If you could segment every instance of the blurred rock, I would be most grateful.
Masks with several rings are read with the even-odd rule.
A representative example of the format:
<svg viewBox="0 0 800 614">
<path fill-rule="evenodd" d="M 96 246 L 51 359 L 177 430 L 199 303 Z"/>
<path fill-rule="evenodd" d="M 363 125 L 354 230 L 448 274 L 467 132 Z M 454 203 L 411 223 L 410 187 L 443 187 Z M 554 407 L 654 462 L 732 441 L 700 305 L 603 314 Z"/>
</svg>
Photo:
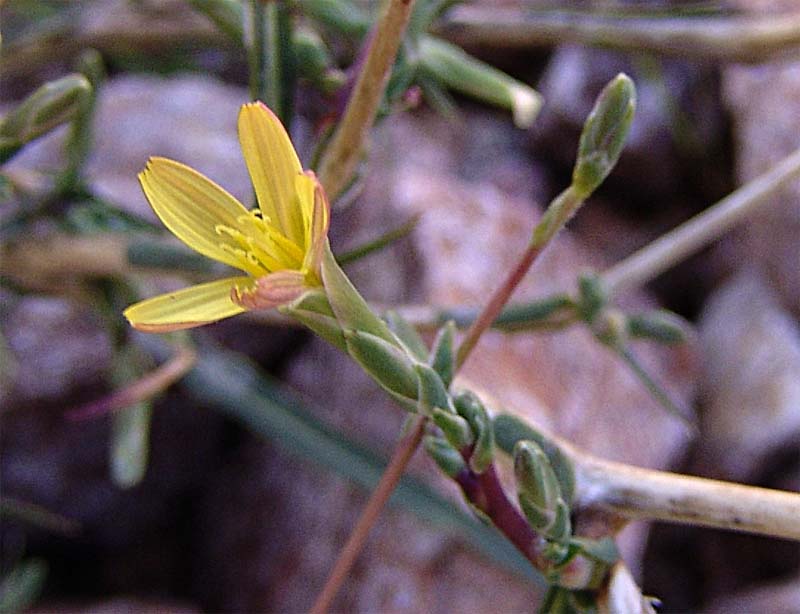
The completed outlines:
<svg viewBox="0 0 800 614">
<path fill-rule="evenodd" d="M 130 76 L 111 81 L 103 87 L 95 124 L 95 146 L 87 168 L 92 189 L 99 195 L 129 211 L 155 219 L 141 191 L 136 177 L 150 156 L 162 156 L 180 161 L 206 175 L 244 202 L 252 200 L 251 187 L 238 142 L 236 126 L 239 106 L 248 99 L 244 89 L 224 84 L 211 77 L 187 75 L 170 79 Z M 124 157 L 116 153 L 121 146 L 125 149 Z"/>
<path fill-rule="evenodd" d="M 206 514 L 198 530 L 202 571 L 196 578 L 198 594 L 212 611 L 239 612 L 306 612 L 315 600 L 341 548 L 366 502 L 367 493 L 316 465 L 290 458 L 261 443 L 248 446 L 236 462 L 214 477 L 204 507 Z M 541 596 L 541 589 L 487 562 L 441 527 L 429 525 L 410 512 L 391 507 L 383 512 L 331 611 L 342 612 L 481 612 L 493 603 L 498 611 L 528 611 Z M 385 401 L 348 407 L 351 421 L 359 410 L 376 415 L 373 425 L 382 419 L 381 430 L 387 439 L 399 429 L 397 412 L 388 413 Z M 372 394 L 362 376 L 353 378 L 346 364 L 346 372 L 337 371 L 338 388 L 355 387 L 357 393 Z M 330 384 L 313 393 L 322 408 L 343 411 L 343 406 L 321 401 L 321 396 L 337 387 L 329 377 Z M 316 359 L 331 357 L 324 353 Z"/>
<path fill-rule="evenodd" d="M 724 96 L 733 118 L 737 168 L 737 173 L 740 183 L 744 183 L 762 174 L 800 147 L 800 131 L 797 120 L 800 115 L 800 60 L 786 60 L 752 66 L 730 66 L 724 70 Z M 752 261 L 757 262 L 777 286 L 784 301 L 795 311 L 800 311 L 800 242 L 796 239 L 800 233 L 800 180 L 796 180 L 775 196 L 762 208 L 761 212 L 744 225 L 739 235 L 743 239 L 737 252 L 739 264 Z"/>
<path fill-rule="evenodd" d="M 542 158 L 555 158 L 565 170 L 572 168 L 581 129 L 598 93 L 620 71 L 628 73 L 634 80 L 637 90 L 637 110 L 623 154 L 607 183 L 624 189 L 626 201 L 651 208 L 684 198 L 688 181 L 696 188 L 713 194 L 720 178 L 712 164 L 705 161 L 712 159 L 711 153 L 717 153 L 724 135 L 724 120 L 717 92 L 718 75 L 712 65 L 681 60 L 638 57 L 634 59 L 627 55 L 595 48 L 562 45 L 556 49 L 538 87 L 544 98 L 545 105 L 531 132 L 536 154 Z"/>
<path fill-rule="evenodd" d="M 188 604 L 171 601 L 147 600 L 120 597 L 101 602 L 76 605 L 72 604 L 66 604 L 50 603 L 45 606 L 39 606 L 26 611 L 30 614 L 167 614 L 199 614 L 200 610 Z"/>
<path fill-rule="evenodd" d="M 4 544 L 23 542 L 28 553 L 47 559 L 50 569 L 46 587 L 69 596 L 91 594 L 100 587 L 109 592 L 160 591 L 164 594 L 179 587 L 185 570 L 184 550 L 186 509 L 179 502 L 200 487 L 220 451 L 222 419 L 215 414 L 185 404 L 172 394 L 155 408 L 150 437 L 150 457 L 146 476 L 134 489 L 120 490 L 109 477 L 109 420 L 104 418 L 80 422 L 66 421 L 63 413 L 77 402 L 76 397 L 65 395 L 47 404 L 30 403 L 15 407 L 2 414 L 3 445 L 0 451 L 4 495 L 25 502 L 34 503 L 78 523 L 80 530 L 76 535 L 60 536 L 16 520 L 3 520 L 1 533 Z M 2 549 L 9 554 L 13 548 Z"/>
<path fill-rule="evenodd" d="M 774 289 L 755 272 L 751 270 L 742 272 L 719 289 L 709 298 L 700 322 L 700 335 L 705 359 L 703 428 L 704 434 L 703 462 L 716 477 L 745 481 L 764 471 L 763 461 L 784 448 L 795 449 L 800 431 L 800 326 L 781 306 Z"/>
<path fill-rule="evenodd" d="M 9 296 L 9 303 L 3 308 L 9 311 L 3 315 L 3 333 L 9 354 L 8 359 L 12 366 L 11 378 L 3 400 L 9 405 L 39 400 L 54 400 L 79 388 L 101 382 L 107 373 L 112 351 L 110 337 L 97 312 L 78 302 L 60 298 L 41 296 L 24 296 L 14 300 Z"/>
<path fill-rule="evenodd" d="M 703 609 L 704 614 L 749 614 L 758 613 L 781 614 L 796 614 L 800 601 L 800 579 L 793 578 L 784 582 L 768 584 L 722 597 Z"/>
<path fill-rule="evenodd" d="M 94 142 L 85 172 L 92 191 L 112 205 L 155 222 L 155 218 L 139 186 L 137 176 L 150 156 L 161 156 L 178 160 L 205 174 L 245 203 L 251 200 L 251 186 L 239 146 L 236 127 L 239 106 L 249 98 L 244 89 L 224 84 L 214 78 L 188 74 L 167 79 L 153 76 L 124 76 L 112 79 L 101 86 L 93 127 Z M 6 166 L 5 170 L 25 176 L 32 170 L 44 171 L 58 168 L 63 165 L 61 150 L 65 133 L 62 129 L 29 145 Z"/>
<path fill-rule="evenodd" d="M 176 66 L 185 66 L 187 70 L 201 70 L 206 67 L 222 68 L 226 62 L 219 50 L 230 44 L 227 38 L 203 15 L 181 0 L 147 0 L 132 3 L 125 0 L 88 0 L 77 7 L 72 3 L 44 7 L 40 10 L 33 10 L 22 2 L 8 7 L 3 19 L 10 22 L 11 27 L 4 30 L 8 35 L 8 53 L 2 59 L 0 74 L 0 95 L 20 98 L 39 85 L 44 80 L 57 78 L 75 69 L 76 57 L 87 48 L 98 50 L 114 67 L 153 71 L 174 71 Z"/>
</svg>

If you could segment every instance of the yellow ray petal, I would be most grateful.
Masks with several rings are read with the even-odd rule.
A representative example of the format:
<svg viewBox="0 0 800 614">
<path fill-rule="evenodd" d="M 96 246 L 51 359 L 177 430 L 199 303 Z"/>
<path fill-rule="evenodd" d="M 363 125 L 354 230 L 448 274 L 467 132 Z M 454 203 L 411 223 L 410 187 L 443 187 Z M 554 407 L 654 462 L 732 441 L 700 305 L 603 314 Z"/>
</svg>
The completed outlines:
<svg viewBox="0 0 800 614">
<path fill-rule="evenodd" d="M 261 210 L 284 235 L 292 241 L 301 246 L 303 238 L 302 218 L 294 202 L 295 194 L 294 188 L 295 177 L 302 172 L 301 164 L 287 133 L 277 117 L 263 103 L 257 102 L 244 105 L 239 114 L 238 127 L 239 137 L 243 153 L 255 190 Z"/>
<path fill-rule="evenodd" d="M 311 173 L 314 183 L 314 187 L 310 225 L 310 244 L 307 248 L 303 265 L 304 269 L 312 272 L 315 276 L 319 277 L 323 249 L 326 243 L 330 217 L 330 205 L 326 195 L 321 185 Z"/>
<path fill-rule="evenodd" d="M 144 171 L 139 174 L 140 183 L 154 211 L 171 232 L 193 249 L 206 256 L 258 276 L 264 273 L 262 269 L 247 260 L 223 249 L 221 245 L 228 245 L 235 250 L 241 247 L 230 235 L 217 233 L 216 228 L 220 224 L 243 232 L 239 219 L 248 212 L 237 200 L 221 187 L 189 167 L 168 159 L 156 157 L 150 159 Z"/>
<path fill-rule="evenodd" d="M 166 332 L 195 327 L 242 313 L 245 309 L 231 300 L 231 292 L 237 288 L 241 291 L 253 291 L 256 282 L 253 278 L 240 276 L 222 279 L 190 287 L 139 302 L 126 309 L 123 314 L 134 328 L 146 332 Z"/>
<path fill-rule="evenodd" d="M 295 177 L 295 190 L 297 201 L 297 205 L 300 209 L 303 225 L 303 239 L 302 246 L 303 250 L 306 255 L 311 245 L 312 239 L 312 228 L 314 209 L 314 195 L 317 183 L 313 172 L 309 171 Z"/>
</svg>

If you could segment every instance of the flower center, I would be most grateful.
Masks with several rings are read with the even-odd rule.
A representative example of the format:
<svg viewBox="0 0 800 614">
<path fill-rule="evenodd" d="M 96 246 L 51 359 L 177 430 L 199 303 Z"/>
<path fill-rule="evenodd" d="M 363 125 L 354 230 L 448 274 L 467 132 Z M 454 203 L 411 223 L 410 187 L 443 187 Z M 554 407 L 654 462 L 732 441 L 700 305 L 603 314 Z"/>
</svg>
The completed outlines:
<svg viewBox="0 0 800 614">
<path fill-rule="evenodd" d="M 220 243 L 220 248 L 232 255 L 241 264 L 241 268 L 257 277 L 281 270 L 300 270 L 304 259 L 304 250 L 279 232 L 263 214 L 259 209 L 255 209 L 237 218 L 238 229 L 222 224 L 215 225 L 215 233 L 233 240 Z"/>
</svg>

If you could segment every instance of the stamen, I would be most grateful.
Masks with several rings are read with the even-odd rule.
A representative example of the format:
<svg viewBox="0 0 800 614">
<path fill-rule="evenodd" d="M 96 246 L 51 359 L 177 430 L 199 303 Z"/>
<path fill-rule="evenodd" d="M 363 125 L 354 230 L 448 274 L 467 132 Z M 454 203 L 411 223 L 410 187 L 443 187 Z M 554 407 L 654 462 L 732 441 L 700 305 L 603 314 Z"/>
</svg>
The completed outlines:
<svg viewBox="0 0 800 614">
<path fill-rule="evenodd" d="M 263 275 L 267 272 L 263 266 L 251 251 L 237 248 L 225 243 L 220 243 L 219 248 L 232 255 L 240 264 L 240 268 L 248 272 L 257 277 Z"/>
</svg>

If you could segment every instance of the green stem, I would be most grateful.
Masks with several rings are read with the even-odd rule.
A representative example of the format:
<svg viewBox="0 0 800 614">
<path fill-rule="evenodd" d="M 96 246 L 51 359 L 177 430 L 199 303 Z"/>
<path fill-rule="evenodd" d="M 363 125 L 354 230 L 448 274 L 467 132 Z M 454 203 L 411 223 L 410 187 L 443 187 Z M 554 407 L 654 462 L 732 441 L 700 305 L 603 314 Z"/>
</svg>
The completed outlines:
<svg viewBox="0 0 800 614">
<path fill-rule="evenodd" d="M 474 349 L 483 333 L 492 325 L 535 260 L 543 249 L 535 245 L 531 242 L 521 256 L 516 265 L 508 275 L 502 285 L 497 289 L 476 320 L 472 323 L 458 349 L 455 362 L 456 372 L 461 367 Z"/>
<path fill-rule="evenodd" d="M 680 420 L 695 437 L 700 434 L 697 426 L 685 413 L 655 379 L 651 376 L 638 359 L 629 348 L 621 347 L 614 347 L 612 348 L 633 372 L 653 397 L 672 415 Z"/>
<path fill-rule="evenodd" d="M 252 100 L 261 100 L 275 112 L 286 126 L 290 125 L 293 102 L 294 86 L 294 74 L 292 42 L 292 24 L 289 8 L 285 0 L 276 0 L 269 2 L 262 0 L 250 0 L 250 13 L 246 18 L 249 23 L 247 43 L 249 70 L 250 95 Z"/>
<path fill-rule="evenodd" d="M 92 49 L 83 53 L 78 61 L 78 68 L 86 77 L 92 86 L 84 103 L 72 121 L 69 134 L 65 148 L 66 166 L 56 180 L 55 194 L 59 196 L 72 194 L 80 183 L 80 175 L 82 167 L 88 157 L 92 142 L 92 120 L 96 104 L 98 89 L 104 77 L 102 58 L 98 52 Z"/>
<path fill-rule="evenodd" d="M 342 266 L 360 259 L 376 251 L 378 251 L 395 241 L 405 237 L 413 231 L 420 219 L 420 215 L 418 213 L 401 225 L 395 228 L 390 230 L 374 239 L 336 256 L 337 262 Z"/>
</svg>

